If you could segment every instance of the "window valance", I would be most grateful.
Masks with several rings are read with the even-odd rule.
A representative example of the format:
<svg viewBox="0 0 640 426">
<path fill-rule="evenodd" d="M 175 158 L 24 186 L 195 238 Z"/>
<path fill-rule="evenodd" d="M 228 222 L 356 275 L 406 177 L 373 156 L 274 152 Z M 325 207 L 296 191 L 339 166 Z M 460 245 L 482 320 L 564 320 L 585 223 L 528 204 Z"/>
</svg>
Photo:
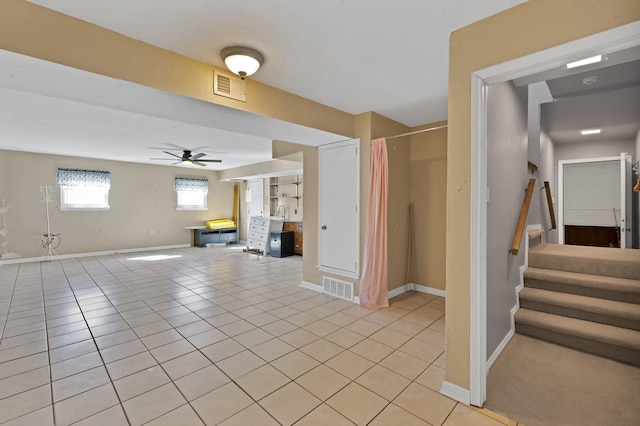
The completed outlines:
<svg viewBox="0 0 640 426">
<path fill-rule="evenodd" d="M 199 192 L 208 193 L 208 178 L 193 178 L 175 177 L 175 191 Z"/>
<path fill-rule="evenodd" d="M 107 171 L 94 170 L 76 169 L 58 168 L 57 181 L 60 186 L 77 187 L 109 188 L 110 188 L 111 179 L 111 173 Z"/>
</svg>

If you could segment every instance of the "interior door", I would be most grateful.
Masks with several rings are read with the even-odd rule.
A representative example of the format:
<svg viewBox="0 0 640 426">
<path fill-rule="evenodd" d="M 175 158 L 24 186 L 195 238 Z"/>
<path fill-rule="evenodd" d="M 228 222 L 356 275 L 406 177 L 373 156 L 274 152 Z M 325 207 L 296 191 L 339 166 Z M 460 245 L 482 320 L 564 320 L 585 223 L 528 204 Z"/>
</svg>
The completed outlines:
<svg viewBox="0 0 640 426">
<path fill-rule="evenodd" d="M 563 244 L 568 241 L 565 234 L 567 227 L 589 227 L 615 229 L 622 229 L 621 222 L 622 210 L 620 182 L 621 170 L 620 157 L 601 157 L 585 159 L 559 161 L 558 173 L 559 215 L 558 243 Z M 616 247 L 620 238 L 615 234 L 607 236 Z"/>
<path fill-rule="evenodd" d="M 249 181 L 247 185 L 247 220 L 250 220 L 250 217 L 255 216 L 263 216 L 264 210 L 264 184 L 262 179 L 257 180 Z"/>
<path fill-rule="evenodd" d="M 359 277 L 359 138 L 343 142 L 330 144 L 319 147 L 319 239 L 319 270 L 326 271 L 355 278 Z"/>
<path fill-rule="evenodd" d="M 621 209 L 620 232 L 620 244 L 621 248 L 632 248 L 632 182 L 633 176 L 631 155 L 627 153 L 622 153 L 620 161 L 621 177 Z"/>
</svg>

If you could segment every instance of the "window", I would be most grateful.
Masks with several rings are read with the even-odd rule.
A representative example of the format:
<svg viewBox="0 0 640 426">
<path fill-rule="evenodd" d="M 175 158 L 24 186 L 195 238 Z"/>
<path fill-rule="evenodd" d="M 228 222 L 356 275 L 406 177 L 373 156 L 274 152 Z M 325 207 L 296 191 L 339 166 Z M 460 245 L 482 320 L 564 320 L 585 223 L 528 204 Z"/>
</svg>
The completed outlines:
<svg viewBox="0 0 640 426">
<path fill-rule="evenodd" d="M 60 210 L 64 211 L 71 210 L 108 210 L 109 206 L 110 172 L 106 171 L 58 168 L 57 182 L 60 187 Z"/>
<path fill-rule="evenodd" d="M 175 188 L 177 195 L 177 210 L 207 210 L 208 178 L 191 178 L 175 177 Z"/>
</svg>

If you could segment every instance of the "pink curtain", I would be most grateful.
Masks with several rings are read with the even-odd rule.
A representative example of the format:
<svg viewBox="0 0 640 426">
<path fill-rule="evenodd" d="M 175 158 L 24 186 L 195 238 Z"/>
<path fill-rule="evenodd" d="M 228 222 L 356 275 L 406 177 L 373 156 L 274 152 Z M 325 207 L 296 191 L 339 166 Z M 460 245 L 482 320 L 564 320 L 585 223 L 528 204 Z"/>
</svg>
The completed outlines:
<svg viewBox="0 0 640 426">
<path fill-rule="evenodd" d="M 366 307 L 381 308 L 389 306 L 387 295 L 388 286 L 387 219 L 388 167 L 386 140 L 382 138 L 371 141 L 371 163 L 368 210 L 364 252 L 363 271 L 360 288 L 360 304 Z"/>
</svg>

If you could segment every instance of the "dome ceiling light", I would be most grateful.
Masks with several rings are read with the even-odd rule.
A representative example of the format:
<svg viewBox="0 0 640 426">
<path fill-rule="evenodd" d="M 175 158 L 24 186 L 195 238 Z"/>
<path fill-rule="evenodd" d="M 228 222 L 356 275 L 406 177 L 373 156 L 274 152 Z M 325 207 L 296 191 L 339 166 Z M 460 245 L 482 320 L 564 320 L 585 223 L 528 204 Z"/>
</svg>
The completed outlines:
<svg viewBox="0 0 640 426">
<path fill-rule="evenodd" d="M 220 53 L 221 57 L 230 71 L 238 75 L 243 79 L 247 76 L 254 74 L 264 62 L 264 58 L 262 54 L 256 50 L 248 47 L 240 46 L 230 46 L 222 49 Z"/>
</svg>

